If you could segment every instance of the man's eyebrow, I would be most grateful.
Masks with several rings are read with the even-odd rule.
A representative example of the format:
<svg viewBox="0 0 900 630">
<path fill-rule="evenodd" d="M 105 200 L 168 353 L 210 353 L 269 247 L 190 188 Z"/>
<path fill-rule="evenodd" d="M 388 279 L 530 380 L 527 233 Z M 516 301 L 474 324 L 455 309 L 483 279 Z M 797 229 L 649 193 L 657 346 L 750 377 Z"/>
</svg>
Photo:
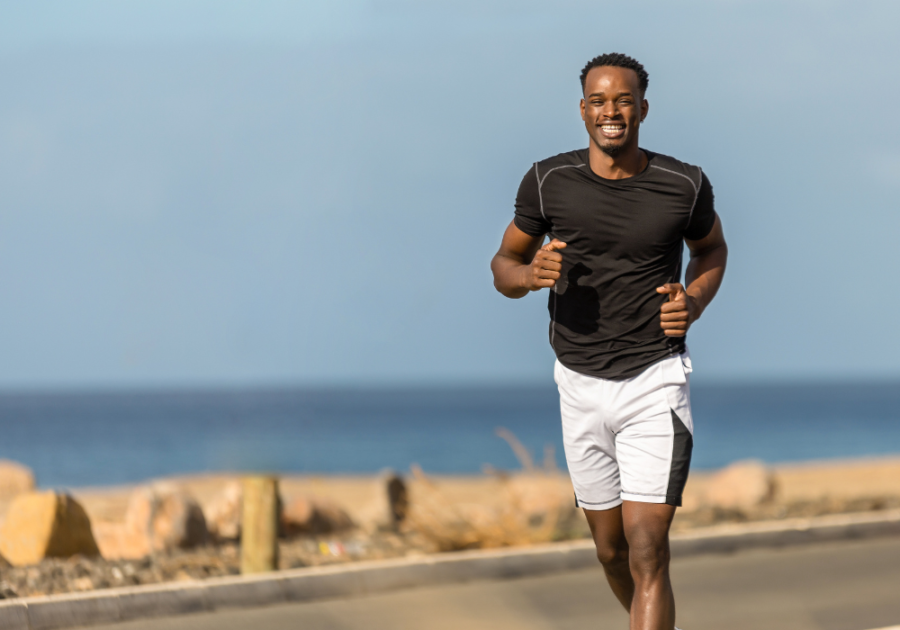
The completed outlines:
<svg viewBox="0 0 900 630">
<path fill-rule="evenodd" d="M 629 91 L 625 91 L 617 94 L 616 97 L 629 96 L 633 96 L 633 94 Z M 588 95 L 588 99 L 597 96 L 601 96 L 599 97 L 605 96 L 605 93 L 601 92 L 597 92 L 599 93 L 592 93 Z"/>
</svg>

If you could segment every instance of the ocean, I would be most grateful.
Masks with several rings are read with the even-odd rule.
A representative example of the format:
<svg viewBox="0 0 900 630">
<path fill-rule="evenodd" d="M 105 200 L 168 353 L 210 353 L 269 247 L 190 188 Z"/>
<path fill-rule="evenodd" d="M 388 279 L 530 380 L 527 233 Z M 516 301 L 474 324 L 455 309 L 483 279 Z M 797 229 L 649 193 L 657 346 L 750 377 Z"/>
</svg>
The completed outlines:
<svg viewBox="0 0 900 630">
<path fill-rule="evenodd" d="M 23 462 L 34 470 L 40 486 L 60 488 L 127 483 L 176 474 L 212 471 L 261 470 L 288 473 L 372 473 L 388 468 L 405 472 L 413 463 L 432 473 L 476 473 L 488 466 L 498 469 L 518 469 L 519 464 L 508 444 L 495 434 L 498 427 L 509 429 L 530 451 L 540 465 L 550 444 L 557 467 L 564 468 L 556 389 L 553 385 L 536 387 L 367 389 L 302 389 L 218 391 L 169 391 L 118 393 L 0 393 L 0 458 Z M 695 436 L 693 469 L 712 469 L 740 459 L 755 458 L 771 463 L 900 454 L 900 383 L 845 384 L 826 383 L 797 385 L 692 385 Z"/>
</svg>

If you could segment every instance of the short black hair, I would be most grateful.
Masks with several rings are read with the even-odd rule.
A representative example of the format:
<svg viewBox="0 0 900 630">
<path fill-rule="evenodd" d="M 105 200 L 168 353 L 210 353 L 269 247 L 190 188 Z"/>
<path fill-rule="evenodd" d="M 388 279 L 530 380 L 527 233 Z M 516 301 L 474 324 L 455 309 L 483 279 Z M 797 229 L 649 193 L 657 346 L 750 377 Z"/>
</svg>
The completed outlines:
<svg viewBox="0 0 900 630">
<path fill-rule="evenodd" d="M 580 78 L 582 89 L 584 91 L 587 76 L 590 70 L 596 67 L 606 66 L 626 68 L 632 70 L 637 74 L 639 81 L 639 85 L 642 95 L 645 93 L 648 86 L 649 76 L 642 64 L 633 58 L 624 54 L 618 53 L 607 53 L 596 57 L 590 60 L 584 67 L 581 73 Z"/>
</svg>

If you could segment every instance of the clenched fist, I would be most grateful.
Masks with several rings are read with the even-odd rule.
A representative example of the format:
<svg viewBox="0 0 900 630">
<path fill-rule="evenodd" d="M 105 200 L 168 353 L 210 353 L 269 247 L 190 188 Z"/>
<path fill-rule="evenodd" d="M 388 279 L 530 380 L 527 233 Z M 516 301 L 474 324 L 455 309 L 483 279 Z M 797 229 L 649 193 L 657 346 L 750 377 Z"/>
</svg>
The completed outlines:
<svg viewBox="0 0 900 630">
<path fill-rule="evenodd" d="M 537 251 L 530 265 L 524 269 L 526 275 L 525 286 L 531 291 L 536 291 L 542 288 L 554 287 L 559 278 L 562 266 L 562 255 L 557 251 L 565 248 L 567 244 L 557 239 L 553 239 Z"/>
<path fill-rule="evenodd" d="M 683 285 L 679 283 L 668 283 L 656 289 L 657 293 L 663 293 L 668 294 L 669 300 L 661 306 L 660 324 L 666 335 L 676 337 L 685 336 L 688 329 L 693 322 L 700 317 L 700 309 L 695 298 L 687 294 Z"/>
</svg>

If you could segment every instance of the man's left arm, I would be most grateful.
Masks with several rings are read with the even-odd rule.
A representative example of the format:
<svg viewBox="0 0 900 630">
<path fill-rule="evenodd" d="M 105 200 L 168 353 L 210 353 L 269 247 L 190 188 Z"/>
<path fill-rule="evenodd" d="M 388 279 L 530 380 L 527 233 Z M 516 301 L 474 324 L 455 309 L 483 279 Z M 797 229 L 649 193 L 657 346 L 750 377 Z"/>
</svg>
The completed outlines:
<svg viewBox="0 0 900 630">
<path fill-rule="evenodd" d="M 685 274 L 686 289 L 681 283 L 669 283 L 656 289 L 658 293 L 667 293 L 670 300 L 661 306 L 661 326 L 667 336 L 684 336 L 692 323 L 698 319 L 717 293 L 724 276 L 728 251 L 720 219 L 717 214 L 712 228 L 707 236 L 698 240 L 684 239 L 690 251 L 690 260 Z"/>
</svg>

